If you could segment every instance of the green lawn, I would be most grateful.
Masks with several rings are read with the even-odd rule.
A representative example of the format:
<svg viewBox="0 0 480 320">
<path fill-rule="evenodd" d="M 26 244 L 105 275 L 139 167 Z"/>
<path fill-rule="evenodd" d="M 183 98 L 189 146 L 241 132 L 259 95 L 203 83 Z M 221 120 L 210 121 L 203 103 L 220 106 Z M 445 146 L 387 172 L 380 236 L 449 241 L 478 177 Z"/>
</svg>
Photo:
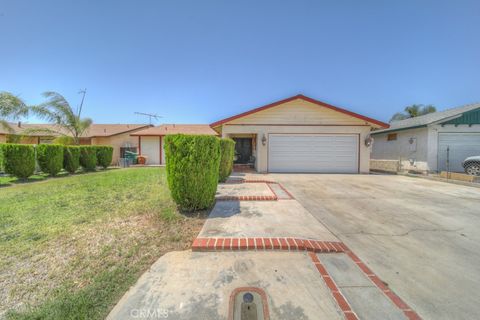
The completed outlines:
<svg viewBox="0 0 480 320">
<path fill-rule="evenodd" d="M 187 249 L 203 223 L 203 217 L 189 217 L 180 215 L 169 195 L 164 168 L 131 168 L 49 179 L 32 183 L 16 184 L 0 189 L 0 288 L 0 319 L 5 312 L 9 319 L 103 319 L 114 304 L 145 270 L 157 259 L 167 251 Z"/>
</svg>

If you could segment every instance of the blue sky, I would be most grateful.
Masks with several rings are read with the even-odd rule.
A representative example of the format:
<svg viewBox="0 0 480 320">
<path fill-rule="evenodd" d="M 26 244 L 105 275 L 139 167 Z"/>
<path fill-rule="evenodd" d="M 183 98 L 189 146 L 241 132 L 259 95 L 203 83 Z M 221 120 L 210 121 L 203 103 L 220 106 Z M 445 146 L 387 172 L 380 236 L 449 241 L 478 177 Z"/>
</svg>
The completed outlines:
<svg viewBox="0 0 480 320">
<path fill-rule="evenodd" d="M 41 102 L 41 92 L 49 90 L 61 93 L 75 106 L 80 102 L 79 89 L 87 88 L 83 114 L 93 118 L 96 123 L 141 123 L 148 119 L 133 115 L 135 111 L 156 113 L 165 117 L 158 123 L 209 123 L 240 112 L 300 93 L 387 122 L 392 114 L 413 103 L 433 104 L 442 109 L 480 101 L 480 1 L 426 1 L 421 0 L 405 1 L 209 1 L 154 0 L 48 1 L 0 0 L 0 90 L 18 94 L 30 104 Z"/>
</svg>

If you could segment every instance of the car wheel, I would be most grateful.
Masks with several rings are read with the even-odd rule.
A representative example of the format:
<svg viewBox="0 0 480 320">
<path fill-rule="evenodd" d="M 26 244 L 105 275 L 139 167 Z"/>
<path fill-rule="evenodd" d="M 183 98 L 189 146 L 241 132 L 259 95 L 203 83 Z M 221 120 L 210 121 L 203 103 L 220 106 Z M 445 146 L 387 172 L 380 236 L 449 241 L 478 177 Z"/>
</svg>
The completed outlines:
<svg viewBox="0 0 480 320">
<path fill-rule="evenodd" d="M 478 163 L 473 163 L 466 166 L 465 171 L 467 174 L 472 175 L 480 176 L 480 164 Z"/>
</svg>

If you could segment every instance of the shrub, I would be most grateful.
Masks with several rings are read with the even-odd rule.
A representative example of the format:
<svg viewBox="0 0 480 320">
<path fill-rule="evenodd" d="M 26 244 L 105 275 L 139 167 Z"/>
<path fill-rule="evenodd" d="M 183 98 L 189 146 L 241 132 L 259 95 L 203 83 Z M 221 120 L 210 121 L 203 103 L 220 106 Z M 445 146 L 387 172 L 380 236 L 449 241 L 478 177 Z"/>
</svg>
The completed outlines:
<svg viewBox="0 0 480 320">
<path fill-rule="evenodd" d="M 80 147 L 76 146 L 64 146 L 64 151 L 63 166 L 65 170 L 72 174 L 76 172 L 80 166 Z"/>
<path fill-rule="evenodd" d="M 64 147 L 62 145 L 50 144 L 40 144 L 36 147 L 37 155 L 37 161 L 42 171 L 51 175 L 51 176 L 55 176 L 62 170 L 63 166 L 63 161 L 64 157 L 63 152 Z"/>
<path fill-rule="evenodd" d="M 112 161 L 113 151 L 113 147 L 109 146 L 96 146 L 97 165 L 102 167 L 105 169 L 110 165 Z"/>
<path fill-rule="evenodd" d="M 97 162 L 96 151 L 96 147 L 94 146 L 80 146 L 80 163 L 84 170 L 87 171 L 95 171 Z"/>
<path fill-rule="evenodd" d="M 35 150 L 33 145 L 19 144 L 5 144 L 2 146 L 3 162 L 5 172 L 13 175 L 21 179 L 25 179 L 34 174 L 35 170 Z"/>
<path fill-rule="evenodd" d="M 4 172 L 4 167 L 3 154 L 3 150 L 2 148 L 4 144 L 0 144 L 0 172 Z"/>
<path fill-rule="evenodd" d="M 227 138 L 225 139 L 220 139 L 220 154 L 219 177 L 219 181 L 224 182 L 230 175 L 232 171 L 233 167 L 233 159 L 234 155 L 235 143 L 232 139 Z"/>
<path fill-rule="evenodd" d="M 165 147 L 167 179 L 172 197 L 182 210 L 193 211 L 211 207 L 215 201 L 215 197 L 218 181 L 220 154 L 220 146 L 219 139 L 213 136 L 189 135 L 169 135 L 165 137 Z"/>
</svg>

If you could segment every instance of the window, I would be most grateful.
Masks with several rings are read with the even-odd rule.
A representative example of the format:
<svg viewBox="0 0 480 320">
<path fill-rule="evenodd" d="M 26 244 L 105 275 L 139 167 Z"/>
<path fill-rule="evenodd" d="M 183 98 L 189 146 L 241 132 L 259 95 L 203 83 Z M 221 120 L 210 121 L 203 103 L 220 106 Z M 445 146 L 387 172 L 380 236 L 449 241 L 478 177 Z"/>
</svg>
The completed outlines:
<svg viewBox="0 0 480 320">
<path fill-rule="evenodd" d="M 137 153 L 137 147 L 120 147 L 120 158 L 125 158 L 125 152 L 128 151 L 132 152 Z"/>
<path fill-rule="evenodd" d="M 397 134 L 395 133 L 391 133 L 393 134 L 388 134 L 387 137 L 387 141 L 393 141 L 397 140 Z"/>
</svg>

